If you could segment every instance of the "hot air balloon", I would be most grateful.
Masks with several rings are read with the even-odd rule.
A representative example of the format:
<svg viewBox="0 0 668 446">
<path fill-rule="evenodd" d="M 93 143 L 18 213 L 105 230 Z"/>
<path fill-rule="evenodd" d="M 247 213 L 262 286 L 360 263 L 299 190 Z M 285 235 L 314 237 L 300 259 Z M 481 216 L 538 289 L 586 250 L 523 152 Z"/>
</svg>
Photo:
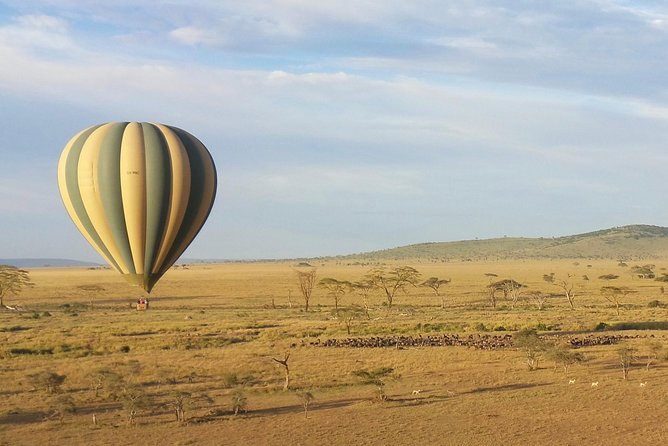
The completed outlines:
<svg viewBox="0 0 668 446">
<path fill-rule="evenodd" d="M 184 130 L 158 123 L 132 122 L 112 122 L 87 128 L 73 137 L 64 148 L 58 166 L 58 185 L 64 205 L 78 229 L 103 258 L 132 284 L 140 286 L 149 293 L 157 282 L 181 255 L 199 232 L 210 213 L 216 195 L 217 177 L 215 166 L 210 153 L 198 139 Z"/>
</svg>

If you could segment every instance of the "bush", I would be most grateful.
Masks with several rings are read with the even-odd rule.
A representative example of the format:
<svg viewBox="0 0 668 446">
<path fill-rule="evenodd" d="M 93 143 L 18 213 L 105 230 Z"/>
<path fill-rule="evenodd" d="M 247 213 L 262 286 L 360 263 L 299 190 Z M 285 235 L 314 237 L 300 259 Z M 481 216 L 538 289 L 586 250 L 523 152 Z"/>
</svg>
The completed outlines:
<svg viewBox="0 0 668 446">
<path fill-rule="evenodd" d="M 490 331 L 485 325 L 484 323 L 480 322 L 475 325 L 474 328 L 477 331 L 486 332 Z"/>
<path fill-rule="evenodd" d="M 651 308 L 662 308 L 665 306 L 661 301 L 657 300 L 653 300 L 648 303 L 648 307 Z"/>
<path fill-rule="evenodd" d="M 600 322 L 594 327 L 594 331 L 604 331 L 609 329 L 610 327 L 610 325 L 606 323 L 602 322 Z"/>
<path fill-rule="evenodd" d="M 122 345 L 119 350 L 123 353 L 129 353 L 130 351 L 130 346 L 126 345 Z"/>
<path fill-rule="evenodd" d="M 223 374 L 223 383 L 224 387 L 229 388 L 237 386 L 239 383 L 239 378 L 237 374 L 232 372 L 228 372 Z"/>
</svg>

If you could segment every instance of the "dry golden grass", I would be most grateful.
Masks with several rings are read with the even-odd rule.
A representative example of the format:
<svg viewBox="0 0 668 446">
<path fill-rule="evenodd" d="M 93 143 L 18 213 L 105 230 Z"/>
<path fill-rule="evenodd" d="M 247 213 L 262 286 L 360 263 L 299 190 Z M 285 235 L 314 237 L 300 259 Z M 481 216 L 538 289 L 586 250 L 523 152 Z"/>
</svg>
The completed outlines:
<svg viewBox="0 0 668 446">
<path fill-rule="evenodd" d="M 310 344 L 317 340 L 348 337 L 345 325 L 333 315 L 333 301 L 321 288 L 314 291 L 311 311 L 304 313 L 292 263 L 198 265 L 171 270 L 153 291 L 150 310 L 142 313 L 130 308 L 142 292 L 125 285 L 119 275 L 109 270 L 37 269 L 30 271 L 36 286 L 5 302 L 22 306 L 25 312 L 0 312 L 1 366 L 0 445 L 64 444 L 293 445 L 344 444 L 558 444 L 659 445 L 668 442 L 668 359 L 643 369 L 639 361 L 624 381 L 614 345 L 581 348 L 589 360 L 571 368 L 568 375 L 543 358 L 537 371 L 527 372 L 522 353 L 514 349 L 487 351 L 458 347 L 425 347 L 372 349 L 327 348 Z M 573 333 L 582 337 L 598 324 L 666 322 L 667 308 L 648 305 L 655 300 L 666 302 L 660 282 L 634 278 L 614 261 L 506 261 L 492 262 L 412 263 L 426 277 L 452 278 L 441 290 L 446 297 L 446 309 L 429 288 L 413 288 L 397 296 L 393 308 L 388 310 L 380 293 L 371 297 L 371 319 L 353 320 L 352 336 L 407 334 L 479 333 L 502 334 L 529 327 L 555 334 Z M 114 370 L 142 388 L 151 399 L 150 406 L 138 411 L 137 426 L 127 426 L 127 412 L 118 401 L 94 395 L 88 375 L 101 367 Z M 496 309 L 490 308 L 485 291 L 487 273 L 517 280 L 532 289 L 554 294 L 541 312 L 530 300 L 522 300 L 515 309 L 502 299 Z M 65 415 L 62 425 L 57 419 L 42 420 L 52 409 L 54 396 L 33 387 L 28 376 L 40 371 L 52 371 L 66 376 L 62 394 L 71 396 L 78 412 Z M 361 384 L 352 371 L 392 366 L 395 375 L 386 381 L 387 402 L 376 402 L 374 386 Z M 629 296 L 619 316 L 612 305 L 600 296 L 601 274 L 621 275 L 612 285 L 630 287 L 639 292 Z M 283 370 L 272 358 L 282 358 L 288 353 L 293 388 L 310 390 L 315 397 L 307 418 L 295 393 L 282 391 Z M 370 266 L 318 262 L 318 276 L 358 281 Z M 543 273 L 566 278 L 570 273 L 576 280 L 576 310 L 571 310 L 558 288 L 543 281 Z M 626 341 L 644 355 L 648 335 L 668 346 L 665 331 L 606 332 L 640 337 Z M 188 391 L 194 399 L 186 409 L 186 425 L 177 423 L 170 404 L 176 391 Z M 236 416 L 229 414 L 236 381 L 243 384 L 249 411 Z M 362 304 L 360 297 L 348 293 L 340 305 Z M 102 289 L 94 293 L 81 286 L 98 286 Z"/>
</svg>

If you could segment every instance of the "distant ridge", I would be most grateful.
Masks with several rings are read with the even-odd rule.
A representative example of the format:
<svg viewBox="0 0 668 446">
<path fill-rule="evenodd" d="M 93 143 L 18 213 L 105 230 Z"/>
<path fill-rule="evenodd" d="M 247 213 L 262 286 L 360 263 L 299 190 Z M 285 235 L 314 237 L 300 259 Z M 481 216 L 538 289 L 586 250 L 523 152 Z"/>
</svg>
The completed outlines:
<svg viewBox="0 0 668 446">
<path fill-rule="evenodd" d="M 595 259 L 636 260 L 668 258 L 668 228 L 649 225 L 629 225 L 574 235 L 549 238 L 536 238 L 506 237 L 480 240 L 422 243 L 389 249 L 343 256 L 337 258 L 354 259 L 365 261 L 392 261 L 424 260 L 433 261 L 528 259 Z"/>
<path fill-rule="evenodd" d="M 436 262 L 449 261 L 535 259 L 604 259 L 636 261 L 654 259 L 668 259 L 668 227 L 638 224 L 616 227 L 568 236 L 531 238 L 519 237 L 507 237 L 487 239 L 446 242 L 429 242 L 375 251 L 347 255 L 314 257 L 310 259 L 327 259 L 361 261 L 431 261 Z M 99 267 L 104 265 L 99 263 L 57 258 L 36 258 L 0 259 L 0 264 L 8 264 L 23 268 L 52 267 Z M 177 261 L 178 264 L 197 263 L 225 263 L 230 262 L 249 263 L 262 261 L 267 262 L 277 262 L 289 260 L 308 260 L 307 258 L 238 260 L 226 259 L 204 259 L 184 258 Z"/>
<path fill-rule="evenodd" d="M 57 267 L 92 267 L 103 266 L 98 263 L 81 261 L 69 259 L 53 258 L 16 258 L 14 259 L 0 259 L 0 264 L 11 265 L 21 268 Z"/>
</svg>

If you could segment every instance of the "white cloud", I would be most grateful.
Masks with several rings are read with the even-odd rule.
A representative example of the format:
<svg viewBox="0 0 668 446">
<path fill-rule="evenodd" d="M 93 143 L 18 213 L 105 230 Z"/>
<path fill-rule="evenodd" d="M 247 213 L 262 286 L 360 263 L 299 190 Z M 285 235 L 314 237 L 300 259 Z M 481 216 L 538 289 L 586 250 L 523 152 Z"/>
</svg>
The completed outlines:
<svg viewBox="0 0 668 446">
<path fill-rule="evenodd" d="M 214 40 L 208 35 L 207 31 L 197 27 L 191 26 L 187 26 L 178 28 L 170 32 L 170 35 L 177 40 L 182 42 L 188 45 L 192 45 L 212 43 Z"/>
<path fill-rule="evenodd" d="M 68 32 L 68 24 L 61 18 L 45 15 L 26 15 L 15 18 L 12 24 L 0 28 L 0 42 L 5 42 L 5 45 L 10 45 L 15 47 L 33 49 L 42 49 L 64 51 L 73 48 L 73 43 Z"/>
<path fill-rule="evenodd" d="M 352 204 L 358 199 L 367 202 L 370 196 L 415 198 L 422 194 L 422 184 L 419 171 L 409 168 L 382 166 L 361 166 L 357 165 L 339 166 L 309 165 L 288 166 L 276 166 L 270 171 L 261 170 L 227 175 L 225 180 L 233 191 L 242 196 L 251 197 L 255 200 L 289 203 L 297 203 L 324 206 L 328 203 L 340 203 L 342 199 Z"/>
</svg>

